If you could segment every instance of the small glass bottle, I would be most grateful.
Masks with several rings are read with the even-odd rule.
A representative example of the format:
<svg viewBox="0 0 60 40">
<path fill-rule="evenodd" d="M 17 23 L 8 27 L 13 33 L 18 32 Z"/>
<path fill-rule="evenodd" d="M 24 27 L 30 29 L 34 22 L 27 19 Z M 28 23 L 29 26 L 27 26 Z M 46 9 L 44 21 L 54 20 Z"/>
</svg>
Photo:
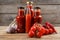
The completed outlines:
<svg viewBox="0 0 60 40">
<path fill-rule="evenodd" d="M 41 24 L 42 23 L 42 19 L 41 12 L 39 7 L 35 7 L 34 16 L 34 23 L 36 23 L 36 22 Z"/>
<path fill-rule="evenodd" d="M 24 7 L 19 7 L 18 10 L 18 14 L 16 18 L 17 26 L 17 32 L 20 33 L 24 33 L 25 31 L 25 19 L 24 10 L 25 12 Z"/>
</svg>

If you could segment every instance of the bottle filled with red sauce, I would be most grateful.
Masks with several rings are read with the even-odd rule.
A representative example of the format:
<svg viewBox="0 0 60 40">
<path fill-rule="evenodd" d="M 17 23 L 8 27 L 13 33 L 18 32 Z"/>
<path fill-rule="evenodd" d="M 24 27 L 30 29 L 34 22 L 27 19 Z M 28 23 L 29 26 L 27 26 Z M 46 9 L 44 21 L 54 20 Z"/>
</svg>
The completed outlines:
<svg viewBox="0 0 60 40">
<path fill-rule="evenodd" d="M 25 30 L 26 28 L 26 33 L 28 33 L 31 27 L 31 9 L 29 3 L 30 2 L 27 2 L 27 6 L 26 15 L 26 26 Z"/>
<path fill-rule="evenodd" d="M 24 7 L 19 7 L 18 10 L 18 14 L 16 18 L 17 26 L 17 32 L 20 33 L 24 33 L 25 31 L 25 18 L 24 11 Z"/>
<path fill-rule="evenodd" d="M 27 2 L 27 7 L 29 7 L 31 12 L 31 16 L 34 16 L 33 4 L 33 2 Z"/>
<path fill-rule="evenodd" d="M 34 15 L 33 4 L 33 2 L 27 2 L 27 7 L 29 7 L 31 12 L 31 26 L 32 26 L 34 22 L 33 23 L 34 19 L 33 20 Z"/>
<path fill-rule="evenodd" d="M 35 7 L 34 10 L 35 10 L 34 13 L 34 23 L 36 23 L 36 22 L 41 24 L 42 23 L 42 19 L 40 7 Z"/>
<path fill-rule="evenodd" d="M 33 26 L 34 22 L 34 11 L 35 10 L 31 9 L 31 26 Z"/>
</svg>

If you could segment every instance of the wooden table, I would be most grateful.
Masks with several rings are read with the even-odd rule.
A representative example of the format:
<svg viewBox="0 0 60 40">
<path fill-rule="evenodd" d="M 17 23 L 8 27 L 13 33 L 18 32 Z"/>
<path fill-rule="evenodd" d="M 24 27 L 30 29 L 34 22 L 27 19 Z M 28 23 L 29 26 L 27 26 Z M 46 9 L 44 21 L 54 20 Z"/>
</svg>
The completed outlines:
<svg viewBox="0 0 60 40">
<path fill-rule="evenodd" d="M 7 26 L 1 26 L 0 29 L 0 40 L 60 40 L 60 27 L 55 27 L 58 33 L 59 34 L 55 34 L 47 35 L 42 36 L 42 38 L 29 38 L 27 34 L 28 33 L 22 33 L 16 34 L 18 33 L 14 34 L 7 34 L 6 31 Z"/>
</svg>

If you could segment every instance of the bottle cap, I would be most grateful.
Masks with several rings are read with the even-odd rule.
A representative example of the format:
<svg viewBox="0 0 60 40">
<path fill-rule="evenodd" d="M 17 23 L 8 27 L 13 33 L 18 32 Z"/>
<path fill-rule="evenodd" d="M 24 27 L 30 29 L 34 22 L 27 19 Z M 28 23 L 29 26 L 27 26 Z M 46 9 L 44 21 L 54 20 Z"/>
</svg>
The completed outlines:
<svg viewBox="0 0 60 40">
<path fill-rule="evenodd" d="M 24 7 L 18 7 L 18 9 L 24 9 Z"/>
<path fill-rule="evenodd" d="M 28 4 L 33 4 L 33 2 L 31 1 L 29 2 L 26 3 Z"/>
<path fill-rule="evenodd" d="M 39 7 L 34 7 L 34 9 L 42 9 Z"/>
</svg>

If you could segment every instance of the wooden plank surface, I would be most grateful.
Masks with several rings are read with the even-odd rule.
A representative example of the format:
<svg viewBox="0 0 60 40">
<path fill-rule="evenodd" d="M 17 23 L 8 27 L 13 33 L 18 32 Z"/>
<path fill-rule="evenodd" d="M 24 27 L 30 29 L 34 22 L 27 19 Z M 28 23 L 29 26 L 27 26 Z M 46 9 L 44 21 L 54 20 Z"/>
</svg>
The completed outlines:
<svg viewBox="0 0 60 40">
<path fill-rule="evenodd" d="M 56 31 L 57 29 L 58 34 L 45 35 L 41 37 L 43 38 L 29 38 L 27 34 L 28 33 L 22 33 L 16 34 L 18 33 L 14 34 L 7 34 L 6 32 L 6 28 L 9 26 L 0 26 L 0 40 L 60 40 L 60 27 L 55 27 Z"/>
</svg>

